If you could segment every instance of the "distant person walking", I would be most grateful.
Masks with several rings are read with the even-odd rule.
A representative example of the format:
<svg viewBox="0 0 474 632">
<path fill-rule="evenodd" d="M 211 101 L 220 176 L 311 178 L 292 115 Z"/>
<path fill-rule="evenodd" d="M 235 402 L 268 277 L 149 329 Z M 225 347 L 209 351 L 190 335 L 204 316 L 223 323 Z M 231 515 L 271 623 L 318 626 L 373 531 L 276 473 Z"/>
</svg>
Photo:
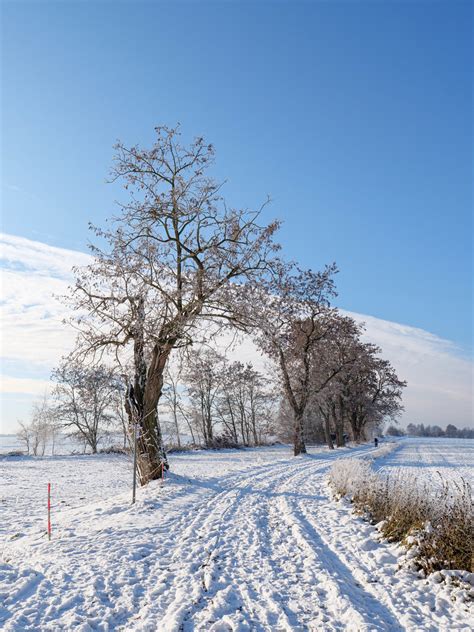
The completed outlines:
<svg viewBox="0 0 474 632">
<path fill-rule="evenodd" d="M 375 437 L 374 440 L 374 446 L 377 447 L 378 447 L 378 443 L 379 441 L 377 437 Z"/>
</svg>

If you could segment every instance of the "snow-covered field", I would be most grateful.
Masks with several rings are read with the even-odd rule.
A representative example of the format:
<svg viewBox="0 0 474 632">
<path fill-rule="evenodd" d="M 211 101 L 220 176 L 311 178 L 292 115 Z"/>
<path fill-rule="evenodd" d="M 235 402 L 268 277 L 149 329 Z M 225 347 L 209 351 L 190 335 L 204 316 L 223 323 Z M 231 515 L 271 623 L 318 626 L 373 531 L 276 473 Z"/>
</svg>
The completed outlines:
<svg viewBox="0 0 474 632">
<path fill-rule="evenodd" d="M 390 473 L 401 472 L 422 479 L 429 479 L 431 483 L 436 484 L 447 478 L 458 480 L 462 477 L 474 487 L 474 439 L 424 438 L 404 438 L 399 443 L 400 447 L 386 457 L 376 461 L 377 465 Z"/>
<path fill-rule="evenodd" d="M 91 453 L 90 449 L 81 441 L 75 438 L 64 435 L 59 435 L 55 437 L 54 447 L 51 441 L 47 442 L 45 448 L 45 455 L 67 455 L 72 453 L 81 454 L 85 452 Z M 0 458 L 11 452 L 18 451 L 26 453 L 26 448 L 24 443 L 14 434 L 0 434 Z M 103 448 L 107 448 L 113 445 L 118 446 L 123 445 L 123 437 L 119 434 L 110 434 L 99 443 L 99 450 Z"/>
<path fill-rule="evenodd" d="M 331 500 L 325 476 L 335 459 L 350 456 L 356 458 L 375 453 L 371 446 L 334 451 L 313 448 L 306 457 L 292 458 L 288 446 L 246 450 L 171 454 L 171 472 L 163 485 L 157 482 L 139 490 L 136 505 L 130 506 L 131 467 L 127 458 L 107 455 L 0 459 L 1 552 L 0 573 L 0 628 L 9 631 L 136 631 L 167 632 L 173 630 L 212 632 L 234 631 L 427 630 L 472 630 L 472 612 L 446 585 L 419 579 L 412 571 L 398 568 L 399 556 L 396 547 L 379 541 L 374 528 L 353 515 L 347 503 Z M 392 455 L 382 459 L 385 467 L 398 467 L 417 460 L 408 456 L 416 443 L 406 439 Z M 45 536 L 47 481 L 53 485 L 53 536 L 50 543 Z M 451 450 L 445 469 L 460 460 L 468 442 L 459 442 L 459 457 Z M 441 468 L 442 452 L 435 460 L 437 470 Z M 422 465 L 426 450 L 417 450 Z M 467 456 L 462 468 L 470 470 Z"/>
</svg>

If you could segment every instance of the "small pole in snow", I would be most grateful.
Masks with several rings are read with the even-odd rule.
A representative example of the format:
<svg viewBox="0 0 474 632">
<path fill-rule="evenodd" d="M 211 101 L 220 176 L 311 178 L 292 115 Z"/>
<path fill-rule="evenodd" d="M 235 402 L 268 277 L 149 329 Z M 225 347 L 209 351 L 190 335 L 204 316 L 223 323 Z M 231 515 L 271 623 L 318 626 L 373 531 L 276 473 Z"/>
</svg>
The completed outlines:
<svg viewBox="0 0 474 632">
<path fill-rule="evenodd" d="M 136 500 L 136 494 L 137 472 L 137 434 L 138 430 L 136 421 L 135 420 L 134 429 L 134 438 L 133 461 L 133 483 L 132 500 L 132 504 L 134 504 Z"/>
<path fill-rule="evenodd" d="M 48 495 L 47 502 L 47 513 L 48 515 L 47 522 L 48 540 L 51 540 L 51 484 L 52 483 L 48 482 L 47 489 L 48 492 L 47 497 Z"/>
</svg>

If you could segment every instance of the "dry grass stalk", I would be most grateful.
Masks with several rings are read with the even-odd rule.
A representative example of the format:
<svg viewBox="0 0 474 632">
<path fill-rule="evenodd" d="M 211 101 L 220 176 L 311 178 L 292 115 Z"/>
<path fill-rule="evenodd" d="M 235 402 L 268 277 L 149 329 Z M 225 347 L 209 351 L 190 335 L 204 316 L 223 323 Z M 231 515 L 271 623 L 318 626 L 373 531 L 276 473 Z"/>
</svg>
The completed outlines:
<svg viewBox="0 0 474 632">
<path fill-rule="evenodd" d="M 350 459 L 336 462 L 331 469 L 330 484 L 336 497 L 350 497 L 357 512 L 368 517 L 389 541 L 402 543 L 410 548 L 415 547 L 417 565 L 427 574 L 443 569 L 474 572 L 473 559 L 474 527 L 474 510 L 471 485 L 462 478 L 458 481 L 440 477 L 440 485 L 434 485 L 400 472 L 396 475 L 373 471 L 368 462 Z"/>
</svg>

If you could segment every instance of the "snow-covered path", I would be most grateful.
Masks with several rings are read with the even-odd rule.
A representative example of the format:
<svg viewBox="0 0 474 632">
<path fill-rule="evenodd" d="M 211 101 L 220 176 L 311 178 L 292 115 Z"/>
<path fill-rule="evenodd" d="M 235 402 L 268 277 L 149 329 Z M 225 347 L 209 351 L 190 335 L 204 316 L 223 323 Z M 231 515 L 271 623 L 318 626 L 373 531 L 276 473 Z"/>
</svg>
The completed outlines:
<svg viewBox="0 0 474 632">
<path fill-rule="evenodd" d="M 294 460 L 284 448 L 221 453 L 194 453 L 172 457 L 173 473 L 162 488 L 158 483 L 140 491 L 137 505 L 130 507 L 128 493 L 63 511 L 56 521 L 53 541 L 47 542 L 38 528 L 28 527 L 24 536 L 5 544 L 4 557 L 9 561 L 0 566 L 0 624 L 8 631 L 105 630 L 167 632 L 172 630 L 216 632 L 229 631 L 346 630 L 471 630 L 466 604 L 450 601 L 446 587 L 420 580 L 408 570 L 398 570 L 397 552 L 389 545 L 378 542 L 374 528 L 353 516 L 346 504 L 330 501 L 326 480 L 327 471 L 335 458 L 364 455 L 372 450 L 366 447 L 332 453 L 322 450 Z"/>
</svg>

